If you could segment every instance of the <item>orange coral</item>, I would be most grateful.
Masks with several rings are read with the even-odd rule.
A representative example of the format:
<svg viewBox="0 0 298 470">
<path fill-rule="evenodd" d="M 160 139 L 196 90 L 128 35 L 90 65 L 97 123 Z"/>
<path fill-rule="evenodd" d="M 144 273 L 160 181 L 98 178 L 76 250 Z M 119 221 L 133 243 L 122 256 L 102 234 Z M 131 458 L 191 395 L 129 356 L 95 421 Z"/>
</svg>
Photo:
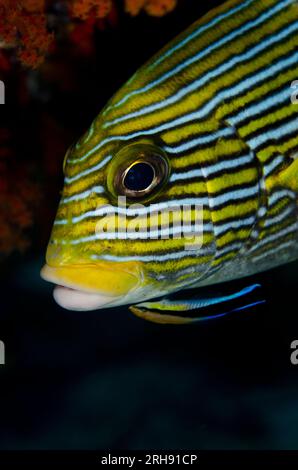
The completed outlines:
<svg viewBox="0 0 298 470">
<path fill-rule="evenodd" d="M 162 16 L 170 12 L 176 7 L 177 1 L 178 0 L 147 0 L 144 7 L 145 11 L 150 15 L 155 16 Z"/>
<path fill-rule="evenodd" d="M 53 39 L 53 35 L 47 31 L 46 22 L 46 15 L 44 11 L 44 0 L 0 0 L 0 37 L 7 46 L 16 46 L 18 49 L 18 55 L 21 61 L 26 65 L 34 67 L 41 63 L 48 48 Z"/>
<path fill-rule="evenodd" d="M 45 0 L 25 0 L 23 3 L 23 7 L 26 11 L 34 13 L 43 11 L 45 7 Z"/>
<path fill-rule="evenodd" d="M 46 6 L 50 6 L 53 0 L 9 0 L 0 0 L 0 50 L 2 42 L 2 49 L 4 42 L 4 47 L 17 48 L 17 56 L 24 65 L 31 67 L 36 67 L 41 64 L 55 36 L 47 30 L 47 21 Z M 79 19 L 83 21 L 90 19 L 94 20 L 94 25 L 103 25 L 98 21 L 116 14 L 116 0 L 64 0 L 64 4 L 68 6 L 70 19 Z M 173 10 L 177 4 L 177 0 L 123 0 L 126 12 L 134 16 L 138 14 L 143 10 L 148 14 L 154 16 L 162 16 Z M 85 30 L 90 39 L 90 24 L 85 28 L 81 28 L 80 35 Z"/>
<path fill-rule="evenodd" d="M 85 20 L 92 16 L 99 19 L 103 18 L 107 16 L 111 10 L 112 6 L 112 0 L 74 0 L 71 8 L 71 12 L 72 16 Z"/>
<path fill-rule="evenodd" d="M 127 12 L 133 16 L 135 16 L 140 13 L 140 12 L 144 7 L 146 3 L 146 0 L 125 0 L 125 8 L 126 12 Z"/>
<path fill-rule="evenodd" d="M 127 12 L 134 16 L 140 13 L 143 8 L 149 15 L 154 16 L 162 16 L 168 13 L 173 10 L 176 6 L 178 0 L 125 0 L 125 8 Z"/>
</svg>

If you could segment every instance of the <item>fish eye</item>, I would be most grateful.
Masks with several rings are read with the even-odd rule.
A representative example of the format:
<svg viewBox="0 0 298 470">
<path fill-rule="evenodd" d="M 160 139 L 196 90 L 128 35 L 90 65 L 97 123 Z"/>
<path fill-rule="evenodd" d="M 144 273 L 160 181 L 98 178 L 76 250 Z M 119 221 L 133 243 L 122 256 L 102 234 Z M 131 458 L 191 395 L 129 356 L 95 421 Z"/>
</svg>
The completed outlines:
<svg viewBox="0 0 298 470">
<path fill-rule="evenodd" d="M 167 178 L 169 173 L 169 168 L 167 160 L 162 150 L 157 147 L 139 144 L 132 148 L 133 146 L 129 149 L 130 157 L 128 161 L 124 160 L 115 174 L 114 181 L 114 187 L 117 194 L 125 196 L 132 199 L 144 197 L 152 194 L 158 191 Z"/>
</svg>

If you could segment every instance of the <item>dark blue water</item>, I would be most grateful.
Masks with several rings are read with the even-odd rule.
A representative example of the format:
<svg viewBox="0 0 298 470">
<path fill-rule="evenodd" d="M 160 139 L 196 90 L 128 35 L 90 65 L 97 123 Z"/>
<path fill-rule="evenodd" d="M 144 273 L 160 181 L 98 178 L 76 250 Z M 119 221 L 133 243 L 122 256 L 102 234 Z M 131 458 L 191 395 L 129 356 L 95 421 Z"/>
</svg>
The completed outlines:
<svg viewBox="0 0 298 470">
<path fill-rule="evenodd" d="M 136 318 L 125 308 L 80 313 L 68 312 L 56 305 L 51 296 L 51 286 L 39 280 L 38 271 L 43 260 L 17 259 L 2 272 L 1 291 L 0 337 L 6 344 L 6 365 L 0 368 L 1 417 L 0 424 L 0 449 L 103 448 L 173 448 L 225 449 L 230 448 L 298 448 L 297 436 L 298 416 L 298 367 L 290 363 L 290 343 L 298 337 L 297 292 L 297 262 L 255 277 L 252 281 L 262 281 L 268 304 L 218 320 L 191 326 L 180 327 L 155 325 Z"/>
</svg>

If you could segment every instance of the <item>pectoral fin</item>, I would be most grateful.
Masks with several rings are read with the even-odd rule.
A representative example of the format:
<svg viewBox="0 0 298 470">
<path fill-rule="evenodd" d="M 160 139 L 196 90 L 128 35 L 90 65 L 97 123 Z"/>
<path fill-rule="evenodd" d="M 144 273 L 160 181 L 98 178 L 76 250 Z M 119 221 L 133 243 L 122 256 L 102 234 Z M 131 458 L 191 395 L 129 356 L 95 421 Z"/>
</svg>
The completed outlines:
<svg viewBox="0 0 298 470">
<path fill-rule="evenodd" d="M 281 183 L 284 187 L 288 187 L 297 193 L 298 189 L 298 156 L 297 154 L 294 160 L 293 158 L 292 164 L 283 172 L 282 173 L 280 177 Z"/>
<path fill-rule="evenodd" d="M 298 191 L 298 153 L 292 155 L 292 157 L 289 164 L 284 167 L 279 171 L 270 176 L 266 184 L 270 191 L 276 187 L 282 187 L 287 188 L 297 193 Z"/>
<path fill-rule="evenodd" d="M 219 318 L 231 313 L 240 311 L 265 302 L 264 300 L 256 300 L 250 299 L 250 301 L 244 305 L 236 305 L 235 302 L 244 297 L 250 297 L 261 285 L 255 284 L 228 295 L 219 295 L 210 297 L 194 298 L 179 300 L 172 300 L 169 298 L 165 298 L 158 301 L 144 302 L 130 307 L 130 310 L 137 316 L 152 322 L 166 324 L 185 324 Z M 218 305 L 225 304 L 226 307 L 224 312 L 218 310 Z"/>
</svg>

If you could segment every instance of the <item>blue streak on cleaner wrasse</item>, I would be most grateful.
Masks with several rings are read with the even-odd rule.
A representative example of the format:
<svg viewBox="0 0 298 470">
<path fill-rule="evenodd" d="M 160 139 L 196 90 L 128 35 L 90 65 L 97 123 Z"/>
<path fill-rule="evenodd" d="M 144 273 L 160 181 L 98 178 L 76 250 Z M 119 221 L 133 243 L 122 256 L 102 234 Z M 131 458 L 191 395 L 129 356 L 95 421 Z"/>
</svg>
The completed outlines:
<svg viewBox="0 0 298 470">
<path fill-rule="evenodd" d="M 187 323 L 208 318 L 208 314 L 198 315 L 199 310 L 247 296 L 259 286 L 252 286 L 237 293 L 200 299 L 172 300 L 166 296 L 185 289 L 216 284 L 250 275 L 298 258 L 298 107 L 291 99 L 293 82 L 298 79 L 298 0 L 229 0 L 200 19 L 163 49 L 137 72 L 114 96 L 94 121 L 88 131 L 67 153 L 64 163 L 65 184 L 46 255 L 47 264 L 42 270 L 42 277 L 55 284 L 54 297 L 65 309 L 88 310 L 127 304 L 135 314 L 152 321 L 164 323 Z M 170 213 L 170 227 L 164 227 L 162 212 L 184 204 L 192 205 L 186 216 L 190 229 L 194 221 L 193 205 L 200 205 L 203 225 L 200 247 L 190 250 L 185 249 L 188 239 L 184 231 L 181 238 L 174 236 L 178 214 Z M 98 232 L 98 226 L 113 217 L 117 213 L 117 223 L 112 230 Z M 154 237 L 150 236 L 148 215 L 153 206 L 158 213 L 152 220 Z M 140 229 L 123 236 L 136 216 Z M 118 207 L 118 196 L 126 196 L 126 203 Z M 234 306 L 231 311 L 239 311 L 245 307 Z"/>
</svg>

